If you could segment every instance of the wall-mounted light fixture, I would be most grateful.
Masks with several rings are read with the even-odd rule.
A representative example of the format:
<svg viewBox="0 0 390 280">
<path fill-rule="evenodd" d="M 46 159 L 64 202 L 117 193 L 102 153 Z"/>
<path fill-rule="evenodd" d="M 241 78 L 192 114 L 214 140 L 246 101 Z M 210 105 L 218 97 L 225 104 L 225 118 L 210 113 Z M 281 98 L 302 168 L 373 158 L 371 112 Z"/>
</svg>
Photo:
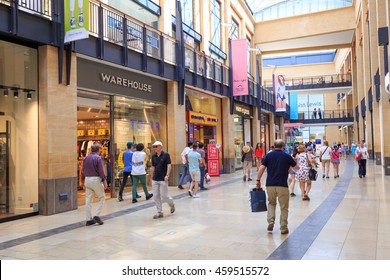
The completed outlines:
<svg viewBox="0 0 390 280">
<path fill-rule="evenodd" d="M 8 97 L 9 95 L 8 88 L 5 88 L 3 93 L 4 97 Z"/>
<path fill-rule="evenodd" d="M 18 98 L 19 94 L 19 90 L 18 89 L 14 89 L 13 92 L 14 97 L 15 99 Z"/>
<path fill-rule="evenodd" d="M 30 91 L 27 91 L 27 99 L 30 100 L 32 99 L 32 95 Z"/>
</svg>

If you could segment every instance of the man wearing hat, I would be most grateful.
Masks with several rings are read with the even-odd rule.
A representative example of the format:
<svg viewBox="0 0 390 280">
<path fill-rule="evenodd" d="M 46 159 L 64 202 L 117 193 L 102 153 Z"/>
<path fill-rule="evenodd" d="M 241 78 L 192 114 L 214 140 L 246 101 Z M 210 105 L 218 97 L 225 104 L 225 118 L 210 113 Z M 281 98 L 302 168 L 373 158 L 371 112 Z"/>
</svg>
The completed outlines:
<svg viewBox="0 0 390 280">
<path fill-rule="evenodd" d="M 125 185 L 126 187 L 127 180 L 129 176 L 132 178 L 131 172 L 132 170 L 132 159 L 133 153 L 132 149 L 134 145 L 134 143 L 132 142 L 128 142 L 127 145 L 127 150 L 123 152 L 122 159 L 124 164 L 123 173 L 123 177 L 122 184 L 121 184 L 118 196 L 118 201 L 123 201 L 123 192 Z M 137 193 L 137 198 L 141 198 L 140 197 Z"/>
<path fill-rule="evenodd" d="M 253 162 L 254 156 L 253 148 L 250 145 L 250 141 L 247 141 L 245 146 L 243 148 L 242 152 L 243 172 L 243 181 L 246 181 L 248 177 L 248 181 L 252 181 L 251 176 L 251 170 Z"/>
<path fill-rule="evenodd" d="M 163 218 L 162 203 L 165 202 L 169 204 L 170 208 L 170 213 L 175 213 L 175 205 L 172 198 L 168 196 L 168 181 L 171 170 L 171 161 L 169 153 L 162 150 L 162 142 L 156 141 L 152 146 L 154 151 L 152 157 L 151 178 L 152 176 L 152 187 L 154 196 L 154 200 L 157 208 L 157 213 L 152 217 L 155 219 Z"/>
</svg>

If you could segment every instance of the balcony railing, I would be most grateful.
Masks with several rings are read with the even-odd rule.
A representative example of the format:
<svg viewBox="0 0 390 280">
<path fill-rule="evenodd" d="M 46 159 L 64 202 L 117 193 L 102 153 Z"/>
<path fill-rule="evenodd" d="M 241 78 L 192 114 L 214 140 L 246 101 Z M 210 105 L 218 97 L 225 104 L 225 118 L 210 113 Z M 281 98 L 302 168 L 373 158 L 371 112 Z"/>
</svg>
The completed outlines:
<svg viewBox="0 0 390 280">
<path fill-rule="evenodd" d="M 97 37 L 102 33 L 103 35 L 103 39 L 112 43 L 122 46 L 126 46 L 128 48 L 141 53 L 145 53 L 149 56 L 158 59 L 164 59 L 165 62 L 176 65 L 176 48 L 177 40 L 152 27 L 149 26 L 103 3 L 95 1 L 90 1 L 90 28 L 89 26 L 90 35 Z M 99 18 L 99 13 L 100 7 L 102 10 L 102 24 L 100 24 Z M 161 45 L 164 44 L 164 49 L 163 58 L 161 56 Z M 124 25 L 126 25 L 126 37 L 124 37 Z M 144 42 L 146 42 L 146 49 L 144 49 Z M 102 30 L 98 27 L 101 26 Z"/>
<path fill-rule="evenodd" d="M 17 5 L 19 9 L 32 13 L 37 14 L 51 18 L 52 14 L 52 0 L 20 0 L 16 1 L 6 0 L 0 0 L 0 4 L 4 4 L 11 5 L 11 1 L 15 5 Z"/>
<path fill-rule="evenodd" d="M 286 84 L 286 89 L 288 90 L 311 89 L 318 88 L 341 87 L 346 87 L 352 85 L 352 78 L 350 74 L 335 74 L 337 75 L 315 76 L 289 79 L 287 76 L 285 80 Z M 269 89 L 273 88 L 272 82 L 269 82 L 264 84 Z"/>
<path fill-rule="evenodd" d="M 303 112 L 298 112 L 298 119 L 296 120 L 316 120 L 316 122 L 322 122 L 318 120 L 340 119 L 346 119 L 353 118 L 353 110 L 325 110 L 320 112 L 316 111 L 316 112 L 307 110 L 309 111 Z"/>
</svg>

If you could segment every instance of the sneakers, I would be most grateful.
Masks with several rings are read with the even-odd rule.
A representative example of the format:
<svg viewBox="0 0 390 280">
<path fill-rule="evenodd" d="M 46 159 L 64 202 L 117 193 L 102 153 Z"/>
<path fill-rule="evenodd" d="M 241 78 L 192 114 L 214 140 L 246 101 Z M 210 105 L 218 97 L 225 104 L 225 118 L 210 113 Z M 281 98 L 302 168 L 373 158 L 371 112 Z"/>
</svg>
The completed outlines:
<svg viewBox="0 0 390 280">
<path fill-rule="evenodd" d="M 182 190 L 185 188 L 181 185 L 178 185 L 178 188 Z"/>
<path fill-rule="evenodd" d="M 329 179 L 331 177 L 327 176 L 326 175 L 326 179 Z"/>
<path fill-rule="evenodd" d="M 275 224 L 269 224 L 267 228 L 267 231 L 273 231 L 274 225 Z"/>
<path fill-rule="evenodd" d="M 79 21 L 78 24 L 79 26 L 83 26 L 84 24 L 84 17 L 82 13 L 80 15 L 79 13 L 78 20 Z"/>
<path fill-rule="evenodd" d="M 93 219 L 90 220 L 86 222 L 86 226 L 90 226 L 96 224 L 96 221 Z"/>
<path fill-rule="evenodd" d="M 297 195 L 295 193 L 291 193 L 290 195 L 291 197 L 295 197 Z"/>
<path fill-rule="evenodd" d="M 136 199 L 132 199 L 132 203 L 137 203 L 139 201 Z"/>
<path fill-rule="evenodd" d="M 118 197 L 118 201 L 120 202 L 124 200 L 123 199 L 122 197 Z"/>
<path fill-rule="evenodd" d="M 322 178 L 325 178 L 325 174 L 323 174 Z"/>
<path fill-rule="evenodd" d="M 140 196 L 137 192 L 136 197 L 137 198 L 141 198 L 141 194 Z"/>
<path fill-rule="evenodd" d="M 246 181 L 246 177 L 247 178 L 245 174 L 243 177 L 243 181 Z"/>
<path fill-rule="evenodd" d="M 200 196 L 196 194 L 196 195 L 191 196 L 194 198 L 199 198 Z"/>
<path fill-rule="evenodd" d="M 72 29 L 76 28 L 76 21 L 74 17 L 73 16 L 70 20 L 70 26 Z"/>
<path fill-rule="evenodd" d="M 252 181 L 252 179 L 250 178 L 248 178 L 248 181 Z"/>
<path fill-rule="evenodd" d="M 100 225 L 103 225 L 103 221 L 99 218 L 101 217 L 95 216 L 94 216 L 93 220 Z"/>
<path fill-rule="evenodd" d="M 288 234 L 289 232 L 288 228 L 284 228 L 286 229 L 281 230 L 281 234 Z"/>
<path fill-rule="evenodd" d="M 153 197 L 153 194 L 150 194 L 146 196 L 146 200 L 148 200 Z"/>
<path fill-rule="evenodd" d="M 175 205 L 174 203 L 171 207 L 170 212 L 172 215 L 175 211 Z"/>
<path fill-rule="evenodd" d="M 164 216 L 163 213 L 158 213 L 154 215 L 153 218 L 154 219 L 164 218 L 162 217 Z"/>
<path fill-rule="evenodd" d="M 201 187 L 200 190 L 208 191 L 207 190 L 209 189 L 205 187 Z"/>
<path fill-rule="evenodd" d="M 188 190 L 188 193 L 191 198 L 193 196 L 192 191 L 193 190 Z"/>
</svg>

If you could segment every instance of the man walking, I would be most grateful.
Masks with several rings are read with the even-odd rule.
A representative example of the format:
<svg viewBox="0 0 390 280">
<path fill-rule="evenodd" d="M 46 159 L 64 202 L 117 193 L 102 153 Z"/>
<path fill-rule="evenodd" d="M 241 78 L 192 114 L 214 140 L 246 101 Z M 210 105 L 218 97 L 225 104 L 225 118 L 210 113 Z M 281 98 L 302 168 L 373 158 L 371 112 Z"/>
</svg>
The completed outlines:
<svg viewBox="0 0 390 280">
<path fill-rule="evenodd" d="M 183 166 L 183 170 L 180 178 L 178 188 L 180 189 L 184 189 L 184 187 L 182 185 L 186 176 L 187 176 L 187 183 L 190 183 L 191 181 L 191 177 L 189 173 L 188 164 L 187 157 L 186 159 L 187 154 L 191 151 L 193 143 L 192 141 L 188 142 L 188 146 L 184 148 L 181 154 Z"/>
<path fill-rule="evenodd" d="M 198 144 L 194 143 L 192 147 L 193 149 L 187 154 L 189 165 L 189 170 L 192 180 L 188 191 L 189 195 L 193 197 L 194 198 L 198 198 L 199 196 L 197 195 L 198 189 L 198 183 L 200 180 L 200 169 L 199 165 L 200 163 L 204 163 L 204 160 L 198 152 Z"/>
<path fill-rule="evenodd" d="M 253 164 L 254 154 L 253 148 L 251 147 L 250 142 L 251 141 L 247 141 L 246 144 L 247 145 L 243 147 L 242 155 L 243 163 L 243 181 L 246 181 L 248 177 L 248 181 L 252 181 L 251 176 L 251 169 Z"/>
<path fill-rule="evenodd" d="M 123 192 L 127 182 L 129 175 L 131 178 L 133 182 L 132 174 L 131 176 L 132 168 L 132 164 L 133 150 L 134 143 L 132 142 L 128 142 L 127 145 L 127 150 L 123 152 L 122 157 L 123 162 L 124 164 L 123 173 L 123 177 L 118 196 L 118 201 L 123 201 Z M 136 198 L 140 198 L 142 196 L 139 196 L 137 192 L 136 194 Z"/>
<path fill-rule="evenodd" d="M 171 170 L 171 161 L 169 153 L 162 150 L 162 144 L 160 141 L 156 141 L 152 146 L 155 151 L 152 156 L 152 165 L 151 169 L 152 185 L 154 199 L 157 209 L 157 213 L 152 217 L 155 219 L 163 218 L 162 203 L 165 202 L 169 204 L 171 213 L 175 213 L 175 205 L 172 198 L 168 196 L 168 181 Z"/>
<path fill-rule="evenodd" d="M 290 168 L 294 168 L 295 170 L 299 170 L 299 166 L 292 157 L 284 152 L 284 143 L 282 139 L 277 139 L 274 144 L 274 151 L 266 155 L 259 169 L 257 177 L 257 188 L 261 187 L 260 180 L 266 168 L 267 170 L 266 186 L 268 199 L 268 212 L 267 216 L 268 226 L 267 231 L 273 231 L 275 220 L 275 216 L 277 200 L 279 201 L 281 213 L 280 216 L 280 226 L 281 234 L 289 234 L 288 226 L 289 192 L 287 180 L 289 174 Z"/>
<path fill-rule="evenodd" d="M 204 144 L 201 142 L 198 143 L 198 148 L 197 152 L 201 155 L 202 159 L 202 160 L 199 165 L 200 173 L 200 179 L 199 186 L 201 190 L 208 190 L 208 188 L 204 187 L 204 182 L 206 169 L 207 163 L 206 165 L 205 157 Z"/>
<path fill-rule="evenodd" d="M 85 178 L 86 196 L 86 227 L 97 223 L 100 225 L 104 224 L 99 217 L 105 198 L 105 194 L 104 190 L 107 189 L 107 182 L 106 177 L 104 173 L 103 161 L 100 155 L 101 149 L 100 144 L 93 144 L 91 148 L 91 153 L 84 159 L 83 170 L 83 177 Z M 98 198 L 98 204 L 95 213 L 95 215 L 92 219 L 92 204 L 94 193 Z"/>
</svg>

